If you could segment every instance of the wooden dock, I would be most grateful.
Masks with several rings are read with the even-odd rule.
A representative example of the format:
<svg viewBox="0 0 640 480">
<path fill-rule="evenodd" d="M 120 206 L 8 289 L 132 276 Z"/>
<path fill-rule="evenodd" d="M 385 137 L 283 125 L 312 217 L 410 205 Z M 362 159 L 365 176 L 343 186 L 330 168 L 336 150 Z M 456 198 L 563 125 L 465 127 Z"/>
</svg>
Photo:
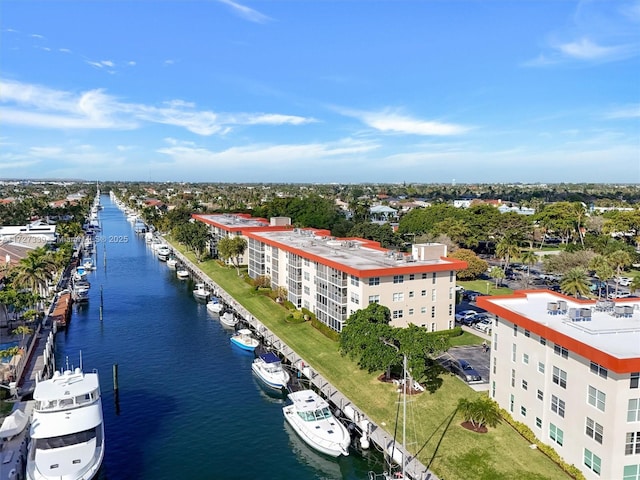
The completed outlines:
<svg viewBox="0 0 640 480">
<path fill-rule="evenodd" d="M 396 453 L 393 457 L 406 459 L 405 470 L 406 478 L 413 480 L 439 480 L 437 476 L 426 468 L 418 459 L 413 457 L 400 443 L 393 446 L 393 436 L 373 421 L 356 405 L 311 366 L 305 359 L 301 357 L 273 332 L 255 317 L 184 255 L 172 248 L 174 254 L 189 272 L 201 282 L 205 283 L 209 289 L 226 307 L 230 309 L 248 325 L 265 344 L 279 353 L 295 372 L 299 372 L 304 378 L 336 408 L 344 414 L 348 412 L 347 416 L 358 430 L 361 435 L 366 434 L 369 440 L 375 444 L 378 450 L 389 452 L 392 448 L 401 453 L 401 457 Z"/>
</svg>

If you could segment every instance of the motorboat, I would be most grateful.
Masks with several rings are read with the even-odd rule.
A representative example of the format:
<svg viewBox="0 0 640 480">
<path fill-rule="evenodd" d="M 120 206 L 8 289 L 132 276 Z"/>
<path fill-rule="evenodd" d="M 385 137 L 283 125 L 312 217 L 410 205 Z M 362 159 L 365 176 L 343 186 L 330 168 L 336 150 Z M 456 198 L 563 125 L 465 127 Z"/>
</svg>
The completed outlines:
<svg viewBox="0 0 640 480">
<path fill-rule="evenodd" d="M 88 480 L 96 477 L 104 457 L 104 425 L 98 372 L 85 373 L 79 368 L 72 370 L 56 371 L 51 379 L 41 381 L 37 383 L 33 394 L 34 408 L 30 429 L 31 440 L 27 457 L 26 478 L 30 480 Z"/>
<path fill-rule="evenodd" d="M 156 251 L 157 256 L 160 261 L 167 261 L 169 258 L 171 254 L 171 250 L 168 246 L 164 245 L 159 247 Z"/>
<path fill-rule="evenodd" d="M 221 315 L 220 316 L 220 321 L 225 327 L 234 328 L 238 324 L 239 320 L 231 311 L 227 310 Z"/>
<path fill-rule="evenodd" d="M 73 280 L 72 285 L 71 296 L 74 302 L 79 303 L 88 301 L 89 299 L 90 283 L 86 280 Z"/>
<path fill-rule="evenodd" d="M 88 257 L 83 260 L 83 262 L 82 267 L 87 271 L 91 271 L 96 269 L 96 267 L 91 257 Z"/>
<path fill-rule="evenodd" d="M 88 272 L 86 268 L 83 266 L 78 266 L 74 272 L 72 278 L 73 281 L 77 281 L 84 280 L 86 277 Z"/>
<path fill-rule="evenodd" d="M 204 283 L 197 283 L 194 290 L 193 291 L 193 296 L 197 299 L 195 300 L 203 301 L 207 301 L 211 293 L 206 287 Z"/>
<path fill-rule="evenodd" d="M 238 347 L 243 350 L 250 351 L 254 351 L 259 344 L 259 340 L 253 336 L 251 330 L 245 328 L 239 330 L 232 336 L 230 340 L 232 344 Z"/>
<path fill-rule="evenodd" d="M 350 435 L 346 427 L 336 419 L 332 413 L 329 405 L 322 397 L 312 390 L 302 390 L 296 392 L 292 392 L 288 396 L 292 403 L 283 407 L 284 419 L 308 445 L 318 451 L 332 457 L 349 456 Z"/>
<path fill-rule="evenodd" d="M 286 388 L 290 378 L 289 373 L 284 369 L 280 359 L 274 352 L 268 352 L 259 355 L 252 363 L 252 370 L 260 380 L 270 387 L 276 389 L 281 389 Z"/>
<path fill-rule="evenodd" d="M 183 268 L 177 268 L 176 273 L 177 278 L 182 279 L 188 279 L 189 277 L 189 271 Z"/>
<path fill-rule="evenodd" d="M 224 307 L 217 297 L 213 296 L 209 299 L 209 300 L 206 306 L 208 311 L 215 314 L 220 314 Z"/>
<path fill-rule="evenodd" d="M 169 257 L 166 261 L 167 266 L 171 269 L 175 269 L 177 267 L 178 261 L 175 257 Z"/>
</svg>

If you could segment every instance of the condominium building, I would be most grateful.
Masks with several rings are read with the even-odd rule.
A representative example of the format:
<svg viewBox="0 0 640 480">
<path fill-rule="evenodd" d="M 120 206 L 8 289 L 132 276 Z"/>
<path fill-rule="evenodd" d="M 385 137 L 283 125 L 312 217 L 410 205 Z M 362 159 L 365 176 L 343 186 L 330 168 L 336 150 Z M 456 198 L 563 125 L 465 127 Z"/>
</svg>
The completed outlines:
<svg viewBox="0 0 640 480">
<path fill-rule="evenodd" d="M 587 479 L 607 479 L 640 480 L 640 297 L 610 301 L 589 301 L 579 300 L 546 291 L 518 291 L 507 297 L 478 297 L 477 305 L 496 315 L 491 353 L 490 396 L 517 420 L 529 426 L 541 441 L 553 447 L 566 462 L 579 468 Z"/>
<path fill-rule="evenodd" d="M 454 328 L 456 271 L 467 267 L 466 263 L 446 257 L 446 246 L 441 244 L 416 244 L 408 254 L 382 248 L 377 242 L 357 238 L 339 239 L 330 236 L 329 231 L 306 229 L 247 231 L 249 258 L 249 275 L 253 278 L 263 275 L 270 277 L 272 287 L 285 286 L 288 292 L 288 298 L 297 308 L 304 308 L 314 313 L 318 319 L 336 331 L 341 331 L 343 324 L 352 313 L 373 303 L 379 303 L 390 308 L 393 326 L 402 327 L 412 324 L 425 327 L 430 331 Z"/>
<path fill-rule="evenodd" d="M 336 331 L 340 331 L 347 318 L 356 311 L 365 308 L 371 303 L 379 303 L 389 308 L 393 326 L 404 327 L 410 324 L 426 327 L 430 332 L 454 328 L 456 272 L 467 267 L 465 262 L 446 257 L 448 248 L 442 244 L 415 244 L 409 254 L 383 248 L 376 242 L 359 238 L 337 239 L 326 230 L 292 228 L 288 218 L 281 217 L 270 220 L 231 215 L 193 215 L 196 219 L 209 225 L 214 238 L 212 245 L 225 236 L 242 235 L 249 243 L 242 263 L 247 264 L 250 278 L 269 277 L 272 288 L 286 287 L 288 300 L 300 309 L 304 308 L 314 313 L 318 319 Z"/>
</svg>

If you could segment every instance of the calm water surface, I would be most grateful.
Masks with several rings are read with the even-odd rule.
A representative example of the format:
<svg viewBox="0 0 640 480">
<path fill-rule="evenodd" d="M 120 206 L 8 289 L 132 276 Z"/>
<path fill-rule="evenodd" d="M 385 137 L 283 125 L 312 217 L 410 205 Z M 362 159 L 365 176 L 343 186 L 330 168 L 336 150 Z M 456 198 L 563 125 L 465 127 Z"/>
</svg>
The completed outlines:
<svg viewBox="0 0 640 480">
<path fill-rule="evenodd" d="M 370 469 L 382 470 L 379 454 L 369 453 L 364 457 L 353 450 L 349 458 L 329 459 L 309 449 L 285 423 L 282 412 L 283 400 L 268 395 L 252 376 L 250 365 L 253 357 L 232 347 L 229 342 L 230 333 L 190 295 L 194 283 L 176 279 L 175 272 L 157 259 L 141 236 L 136 236 L 124 215 L 107 196 L 103 196 L 100 217 L 103 229 L 96 250 L 96 271 L 90 273 L 91 297 L 87 305 L 75 306 L 69 328 L 57 335 L 57 365 L 77 366 L 81 350 L 84 370 L 99 369 L 106 433 L 106 452 L 100 480 L 227 479 L 327 479 L 366 479 Z M 113 364 L 119 365 L 119 404 L 115 404 L 112 371 Z M 100 296 L 103 300 L 103 317 L 100 321 Z"/>
</svg>

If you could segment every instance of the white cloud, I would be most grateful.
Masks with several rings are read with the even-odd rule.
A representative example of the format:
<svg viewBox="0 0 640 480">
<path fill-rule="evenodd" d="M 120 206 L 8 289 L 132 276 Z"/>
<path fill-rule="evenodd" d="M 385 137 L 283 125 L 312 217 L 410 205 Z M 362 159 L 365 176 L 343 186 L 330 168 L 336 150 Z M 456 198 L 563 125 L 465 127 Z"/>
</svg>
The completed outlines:
<svg viewBox="0 0 640 480">
<path fill-rule="evenodd" d="M 31 34 L 30 36 L 31 38 L 40 39 L 44 39 L 46 38 L 42 35 L 38 34 Z"/>
<path fill-rule="evenodd" d="M 620 51 L 619 47 L 604 47 L 596 44 L 587 38 L 582 38 L 576 41 L 558 45 L 555 47 L 565 55 L 579 59 L 586 60 L 592 60 L 605 58 L 616 54 Z"/>
<path fill-rule="evenodd" d="M 610 111 L 605 114 L 605 118 L 610 119 L 640 118 L 640 104 L 636 104 L 617 108 Z"/>
<path fill-rule="evenodd" d="M 127 65 L 130 66 L 135 66 L 136 64 L 136 62 L 134 61 L 131 61 L 127 62 Z"/>
<path fill-rule="evenodd" d="M 377 112 L 368 112 L 349 110 L 342 110 L 341 113 L 348 116 L 355 117 L 370 127 L 382 132 L 417 135 L 436 136 L 459 135 L 468 131 L 471 127 L 456 124 L 433 121 L 415 119 L 408 116 L 397 113 L 389 109 Z"/>
<path fill-rule="evenodd" d="M 66 48 L 59 48 L 58 51 L 64 53 L 72 53 L 70 49 Z"/>
<path fill-rule="evenodd" d="M 51 89 L 35 85 L 0 79 L 0 103 L 8 106 L 0 108 L 0 114 L 4 123 L 44 128 L 87 129 L 105 128 L 118 129 L 135 129 L 143 122 L 165 124 L 184 128 L 196 134 L 206 136 L 216 134 L 223 135 L 229 132 L 235 125 L 301 125 L 315 121 L 314 119 L 291 115 L 262 113 L 258 114 L 245 113 L 231 114 L 197 110 L 195 104 L 181 100 L 173 100 L 164 103 L 162 107 L 122 102 L 100 89 L 90 90 L 79 94 Z"/>
<path fill-rule="evenodd" d="M 222 3 L 227 5 L 231 7 L 233 11 L 241 17 L 249 21 L 256 23 L 265 23 L 273 19 L 253 9 L 230 0 L 218 0 Z"/>
</svg>

